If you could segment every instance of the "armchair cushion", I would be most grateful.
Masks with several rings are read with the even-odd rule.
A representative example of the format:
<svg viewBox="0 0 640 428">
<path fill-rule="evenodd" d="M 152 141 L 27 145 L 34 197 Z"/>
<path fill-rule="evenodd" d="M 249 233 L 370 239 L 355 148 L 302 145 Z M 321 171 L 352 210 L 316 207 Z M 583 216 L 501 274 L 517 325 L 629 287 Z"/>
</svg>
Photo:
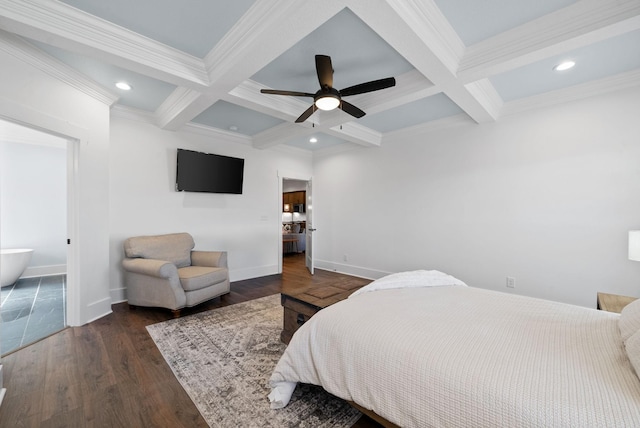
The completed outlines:
<svg viewBox="0 0 640 428">
<path fill-rule="evenodd" d="M 228 275 L 226 268 L 218 268 L 198 266 L 189 266 L 178 269 L 178 275 L 182 286 L 185 291 L 192 291 L 201 289 L 226 280 Z"/>
<path fill-rule="evenodd" d="M 179 268 L 191 265 L 191 251 L 195 245 L 194 241 L 191 235 L 187 233 L 176 233 L 166 235 L 133 237 L 126 240 L 124 244 L 125 255 L 129 258 L 138 258 L 162 260 L 168 261 L 174 264 Z"/>
</svg>

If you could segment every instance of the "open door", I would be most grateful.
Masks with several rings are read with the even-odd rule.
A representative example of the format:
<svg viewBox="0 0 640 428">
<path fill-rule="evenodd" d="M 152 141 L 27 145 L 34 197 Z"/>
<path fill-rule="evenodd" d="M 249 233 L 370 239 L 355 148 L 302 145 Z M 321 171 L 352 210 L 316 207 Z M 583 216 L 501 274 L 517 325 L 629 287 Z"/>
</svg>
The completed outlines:
<svg viewBox="0 0 640 428">
<path fill-rule="evenodd" d="M 312 185 L 311 177 L 306 184 L 306 242 L 305 263 L 307 268 L 312 275 L 314 274 L 314 263 L 313 232 L 317 229 L 313 228 Z"/>
</svg>

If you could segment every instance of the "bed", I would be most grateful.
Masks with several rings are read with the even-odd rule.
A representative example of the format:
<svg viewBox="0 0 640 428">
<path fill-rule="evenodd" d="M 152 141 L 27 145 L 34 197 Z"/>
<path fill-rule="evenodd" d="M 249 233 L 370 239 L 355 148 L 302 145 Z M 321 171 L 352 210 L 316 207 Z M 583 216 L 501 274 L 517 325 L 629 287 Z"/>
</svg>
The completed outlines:
<svg viewBox="0 0 640 428">
<path fill-rule="evenodd" d="M 523 427 L 556 426 L 567 427 L 640 426 L 640 383 L 635 370 L 640 369 L 640 300 L 626 307 L 621 315 L 566 304 L 471 287 L 448 275 L 435 271 L 414 271 L 395 274 L 373 282 L 346 299 L 320 311 L 296 332 L 272 374 L 270 401 L 273 408 L 286 406 L 297 382 L 320 385 L 329 392 L 374 413 L 389 422 L 402 427 Z"/>
</svg>

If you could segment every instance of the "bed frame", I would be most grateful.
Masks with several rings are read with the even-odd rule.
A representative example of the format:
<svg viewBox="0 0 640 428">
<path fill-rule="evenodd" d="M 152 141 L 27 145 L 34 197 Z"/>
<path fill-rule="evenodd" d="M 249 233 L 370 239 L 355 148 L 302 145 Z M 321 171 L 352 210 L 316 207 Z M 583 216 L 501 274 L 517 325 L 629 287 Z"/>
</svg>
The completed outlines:
<svg viewBox="0 0 640 428">
<path fill-rule="evenodd" d="M 355 408 L 368 417 L 381 425 L 386 428 L 402 428 L 397 425 L 390 422 L 378 415 L 372 411 L 364 408 L 356 403 L 351 401 L 346 402 Z"/>
</svg>

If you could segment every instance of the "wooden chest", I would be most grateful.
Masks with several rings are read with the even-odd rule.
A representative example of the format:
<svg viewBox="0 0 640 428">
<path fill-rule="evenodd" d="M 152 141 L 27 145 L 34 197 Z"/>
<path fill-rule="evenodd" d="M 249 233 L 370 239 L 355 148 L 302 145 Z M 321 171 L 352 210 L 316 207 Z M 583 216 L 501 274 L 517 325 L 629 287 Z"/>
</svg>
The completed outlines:
<svg viewBox="0 0 640 428">
<path fill-rule="evenodd" d="M 288 344 L 291 338 L 298 328 L 320 310 L 337 302 L 347 298 L 352 293 L 366 284 L 349 281 L 342 282 L 338 281 L 329 285 L 323 285 L 311 286 L 302 290 L 297 290 L 293 292 L 281 294 L 281 303 L 284 309 L 284 314 L 283 329 L 281 333 L 281 341 Z"/>
</svg>

